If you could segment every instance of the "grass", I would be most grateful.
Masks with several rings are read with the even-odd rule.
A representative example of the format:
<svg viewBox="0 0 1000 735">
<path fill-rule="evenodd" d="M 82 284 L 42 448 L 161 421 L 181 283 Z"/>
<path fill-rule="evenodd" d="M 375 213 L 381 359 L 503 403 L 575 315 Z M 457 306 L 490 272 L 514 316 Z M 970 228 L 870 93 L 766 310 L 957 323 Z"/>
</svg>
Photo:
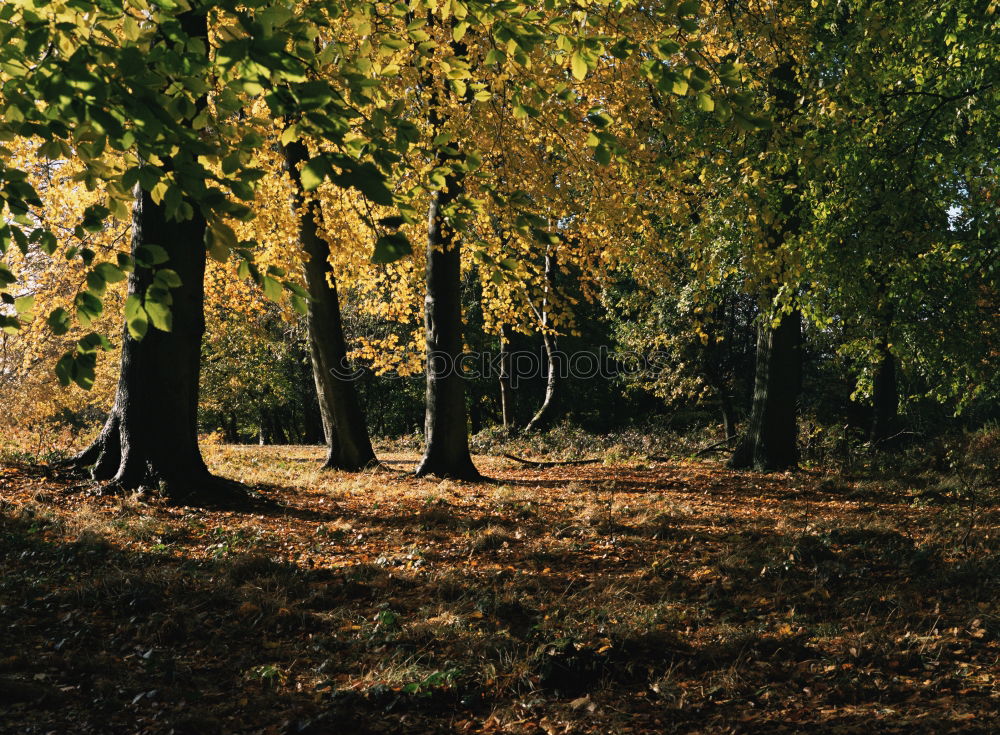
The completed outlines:
<svg viewBox="0 0 1000 735">
<path fill-rule="evenodd" d="M 829 479 L 818 473 L 770 476 L 732 473 L 708 462 L 618 463 L 533 470 L 494 456 L 476 459 L 494 482 L 475 484 L 422 480 L 391 472 L 348 474 L 319 471 L 320 449 L 211 446 L 207 457 L 214 471 L 258 486 L 272 504 L 243 512 L 187 508 L 67 491 L 66 483 L 25 466 L 0 470 L 0 548 L 5 570 L 0 582 L 0 732 L 162 733 L 491 732 L 529 733 L 794 732 L 989 732 L 1000 711 L 999 515 L 995 506 L 980 507 L 970 535 L 960 506 L 927 502 L 908 481 Z M 414 453 L 387 452 L 384 459 L 398 469 L 413 468 Z"/>
</svg>

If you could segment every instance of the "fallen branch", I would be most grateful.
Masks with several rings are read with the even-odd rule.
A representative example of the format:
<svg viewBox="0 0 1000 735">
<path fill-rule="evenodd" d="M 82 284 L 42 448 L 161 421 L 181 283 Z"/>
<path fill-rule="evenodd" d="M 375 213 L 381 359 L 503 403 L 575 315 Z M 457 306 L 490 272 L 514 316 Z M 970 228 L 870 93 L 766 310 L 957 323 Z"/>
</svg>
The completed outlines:
<svg viewBox="0 0 1000 735">
<path fill-rule="evenodd" d="M 716 450 L 724 446 L 737 439 L 738 435 L 734 435 L 732 436 L 703 448 L 691 455 L 696 457 L 714 450 Z"/>
<path fill-rule="evenodd" d="M 712 451 L 719 451 L 720 448 L 738 438 L 738 434 L 702 448 L 686 456 L 697 457 Z M 678 458 L 659 455 L 646 455 L 647 461 L 664 462 L 672 462 Z"/>
<path fill-rule="evenodd" d="M 524 459 L 505 452 L 502 456 L 506 458 L 537 469 L 559 466 L 595 464 L 604 461 L 600 458 L 594 458 L 578 460 L 556 461 L 539 461 Z"/>
</svg>

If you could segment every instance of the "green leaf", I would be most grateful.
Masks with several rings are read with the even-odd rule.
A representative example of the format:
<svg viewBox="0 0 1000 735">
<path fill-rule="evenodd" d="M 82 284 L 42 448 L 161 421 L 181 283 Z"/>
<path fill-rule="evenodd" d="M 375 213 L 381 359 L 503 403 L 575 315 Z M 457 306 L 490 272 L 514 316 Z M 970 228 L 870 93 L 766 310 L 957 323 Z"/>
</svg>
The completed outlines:
<svg viewBox="0 0 1000 735">
<path fill-rule="evenodd" d="M 701 91 L 696 98 L 698 108 L 705 112 L 712 112 L 715 108 L 715 103 L 711 96 Z"/>
<path fill-rule="evenodd" d="M 394 202 L 393 193 L 386 187 L 386 178 L 375 165 L 367 163 L 356 165 L 340 174 L 332 177 L 334 182 L 339 185 L 358 189 L 361 193 L 374 203 L 384 206 L 391 206 Z"/>
<path fill-rule="evenodd" d="M 35 295 L 27 295 L 22 297 L 15 299 L 14 304 L 15 310 L 18 315 L 22 315 L 29 316 L 34 306 L 35 300 Z"/>
<path fill-rule="evenodd" d="M 146 244 L 137 249 L 135 255 L 135 259 L 138 264 L 144 267 L 150 267 L 164 263 L 169 260 L 169 255 L 166 249 L 158 245 Z"/>
<path fill-rule="evenodd" d="M 64 387 L 69 386 L 72 380 L 74 363 L 75 361 L 72 353 L 67 352 L 60 358 L 55 367 L 55 372 L 60 383 Z"/>
<path fill-rule="evenodd" d="M 47 325 L 56 336 L 65 334 L 70 330 L 70 314 L 64 308 L 60 307 L 53 310 L 50 314 L 47 320 Z"/>
<path fill-rule="evenodd" d="M 412 253 L 412 246 L 406 237 L 400 233 L 386 235 L 378 239 L 375 245 L 371 260 L 374 264 L 385 264 L 393 262 L 402 258 Z"/>
<path fill-rule="evenodd" d="M 302 168 L 300 172 L 300 181 L 302 188 L 306 191 L 312 191 L 319 187 L 323 181 L 331 172 L 329 164 L 326 158 L 322 156 L 317 156 L 306 163 Z"/>
<path fill-rule="evenodd" d="M 104 294 L 106 287 L 106 283 L 101 274 L 96 271 L 91 271 L 86 274 L 86 281 L 88 290 L 96 296 L 99 297 Z"/>
<path fill-rule="evenodd" d="M 574 77 L 579 81 L 584 80 L 588 72 L 588 66 L 586 61 L 580 51 L 576 51 L 571 54 L 570 61 L 571 71 Z"/>
<path fill-rule="evenodd" d="M 154 279 L 154 282 L 166 288 L 176 288 L 182 286 L 182 281 L 179 275 L 173 269 L 157 269 Z"/>
<path fill-rule="evenodd" d="M 280 300 L 282 292 L 282 287 L 279 281 L 272 277 L 264 274 L 261 281 L 261 285 L 266 297 L 271 300 L 276 302 Z"/>
<path fill-rule="evenodd" d="M 222 222 L 216 221 L 205 231 L 206 246 L 211 257 L 219 262 L 226 262 L 232 250 L 236 248 L 238 244 L 236 234 L 230 226 Z"/>
<path fill-rule="evenodd" d="M 172 313 L 168 304 L 162 301 L 151 299 L 147 290 L 147 297 L 144 303 L 144 309 L 150 321 L 154 327 L 162 331 L 169 332 L 172 330 Z"/>
<path fill-rule="evenodd" d="M 94 267 L 94 271 L 98 273 L 107 283 L 117 283 L 125 280 L 126 275 L 121 268 L 110 263 L 104 262 Z"/>
<path fill-rule="evenodd" d="M 77 351 L 81 353 L 86 353 L 95 352 L 99 350 L 104 351 L 109 351 L 113 348 L 110 342 L 105 336 L 92 331 L 78 341 Z"/>
<path fill-rule="evenodd" d="M 103 304 L 101 300 L 94 295 L 88 292 L 82 292 L 77 295 L 74 301 L 77 313 L 77 320 L 85 327 L 90 327 L 92 322 L 101 316 L 103 309 Z"/>
<path fill-rule="evenodd" d="M 126 298 L 124 311 L 126 324 L 130 335 L 136 340 L 140 340 L 144 337 L 148 330 L 149 322 L 149 318 L 146 311 L 142 305 L 141 300 L 138 296 L 133 294 Z"/>
<path fill-rule="evenodd" d="M 594 159 L 601 165 L 607 165 L 611 163 L 612 157 L 612 153 L 609 147 L 603 143 L 594 149 Z"/>
</svg>

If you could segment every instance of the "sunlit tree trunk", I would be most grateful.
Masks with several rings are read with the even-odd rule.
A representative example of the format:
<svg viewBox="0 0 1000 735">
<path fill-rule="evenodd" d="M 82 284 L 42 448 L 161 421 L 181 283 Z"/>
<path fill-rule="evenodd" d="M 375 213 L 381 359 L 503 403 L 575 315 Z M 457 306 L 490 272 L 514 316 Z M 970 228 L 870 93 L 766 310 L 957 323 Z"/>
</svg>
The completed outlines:
<svg viewBox="0 0 1000 735">
<path fill-rule="evenodd" d="M 460 370 L 459 360 L 463 351 L 461 298 L 461 254 L 459 238 L 447 221 L 447 213 L 463 192 L 461 174 L 448 175 L 447 187 L 432 194 L 429 212 L 426 263 L 425 329 L 427 355 L 425 425 L 426 449 L 415 473 L 419 476 L 430 475 L 472 480 L 480 478 L 469 451 L 465 379 Z M 447 161 L 442 154 L 440 158 L 443 165 Z"/>
<path fill-rule="evenodd" d="M 203 282 L 206 260 L 204 238 L 205 222 L 196 207 L 194 218 L 184 222 L 167 221 L 163 208 L 153 202 L 149 193 L 138 191 L 133 213 L 132 251 L 149 242 L 165 247 L 171 259 L 163 265 L 177 272 L 182 285 L 172 290 L 172 329 L 168 333 L 151 327 L 142 340 L 136 340 L 124 328 L 120 374 L 114 404 L 101 434 L 93 444 L 72 461 L 79 466 L 92 466 L 92 477 L 124 490 L 154 489 L 171 498 L 191 501 L 210 500 L 230 493 L 233 485 L 210 475 L 198 448 L 197 414 L 202 336 L 205 328 Z M 129 276 L 128 294 L 142 296 L 154 277 L 150 269 L 138 269 Z"/>
<path fill-rule="evenodd" d="M 501 415 L 503 427 L 508 430 L 513 430 L 515 422 L 513 399 L 513 391 L 511 371 L 512 365 L 512 357 L 510 349 L 512 331 L 509 325 L 505 325 L 501 328 L 500 341 L 500 374 L 498 378 L 500 393 Z"/>
<path fill-rule="evenodd" d="M 342 324 L 337 288 L 329 261 L 329 245 L 318 233 L 319 204 L 312 198 L 307 198 L 301 184 L 299 168 L 309 158 L 306 148 L 301 142 L 293 142 L 284 147 L 286 166 L 295 184 L 293 202 L 299 217 L 299 238 L 306 257 L 303 265 L 307 291 L 310 297 L 308 308 L 308 328 L 311 359 L 328 452 L 324 467 L 350 471 L 360 470 L 377 464 L 366 421 L 359 399 L 354 374 L 347 356 L 347 346 Z"/>
<path fill-rule="evenodd" d="M 543 346 L 546 358 L 546 389 L 543 403 L 526 427 L 527 432 L 543 430 L 555 423 L 562 411 L 561 393 L 562 365 L 556 335 L 550 331 L 550 319 L 551 301 L 555 286 L 555 271 L 556 267 L 555 256 L 550 252 L 546 252 L 544 270 L 545 296 L 539 316 L 542 332 Z"/>
</svg>

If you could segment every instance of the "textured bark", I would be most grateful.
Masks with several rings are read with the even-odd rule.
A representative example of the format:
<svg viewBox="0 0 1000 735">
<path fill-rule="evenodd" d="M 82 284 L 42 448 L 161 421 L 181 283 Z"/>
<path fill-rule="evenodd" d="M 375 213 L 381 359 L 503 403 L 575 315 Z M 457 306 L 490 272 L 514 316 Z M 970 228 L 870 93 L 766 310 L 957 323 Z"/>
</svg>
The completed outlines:
<svg viewBox="0 0 1000 735">
<path fill-rule="evenodd" d="M 472 460 L 469 448 L 465 379 L 460 371 L 458 362 L 463 350 L 461 303 L 460 299 L 461 259 L 460 242 L 445 220 L 444 211 L 462 194 L 462 181 L 457 173 L 449 176 L 447 189 L 433 193 L 429 210 L 426 272 L 425 327 L 427 350 L 425 426 L 426 449 L 416 471 L 417 476 L 433 475 L 459 479 L 475 480 L 481 477 Z"/>
<path fill-rule="evenodd" d="M 170 499 L 194 503 L 227 501 L 246 497 L 239 484 L 210 475 L 198 448 L 197 417 L 202 337 L 205 329 L 204 308 L 205 238 L 206 222 L 195 202 L 193 219 L 181 222 L 167 221 L 164 208 L 153 201 L 151 195 L 136 187 L 131 242 L 133 254 L 143 244 L 158 244 L 166 250 L 170 260 L 162 266 L 176 271 L 182 285 L 171 290 L 172 331 L 166 332 L 150 327 L 143 340 L 135 340 L 124 327 L 119 379 L 114 403 L 103 430 L 94 444 L 70 462 L 78 466 L 91 466 L 94 480 L 109 481 L 112 487 L 125 491 L 151 489 Z M 193 38 L 207 38 L 207 19 L 204 12 L 188 11 L 177 16 L 184 33 Z M 143 296 L 155 273 L 145 267 L 129 274 L 128 294 Z M 163 166 L 169 170 L 173 164 L 168 159 Z M 196 104 L 207 105 L 207 97 Z"/>
<path fill-rule="evenodd" d="M 555 257 L 550 253 L 546 253 L 544 265 L 545 297 L 539 317 L 542 329 L 543 346 L 546 357 L 546 389 L 543 403 L 525 428 L 529 432 L 546 429 L 553 425 L 562 413 L 561 391 L 562 365 L 556 336 L 549 331 L 549 316 L 550 300 L 555 288 Z"/>
<path fill-rule="evenodd" d="M 739 442 L 730 463 L 733 468 L 742 469 L 751 468 L 760 471 L 776 471 L 794 468 L 798 463 L 797 430 L 798 399 L 801 386 L 801 315 L 797 310 L 783 316 L 778 326 L 773 329 L 769 323 L 762 324 L 759 330 L 756 364 L 755 383 L 751 413 L 747 430 Z"/>
<path fill-rule="evenodd" d="M 306 148 L 302 143 L 294 142 L 284 147 L 285 164 L 296 185 L 293 201 L 297 212 L 300 212 L 299 235 L 302 247 L 307 256 L 303 266 L 306 285 L 310 298 L 308 309 L 308 328 L 311 359 L 328 452 L 324 467 L 354 472 L 378 464 L 372 445 L 365 416 L 361 406 L 347 353 L 336 284 L 329 261 L 329 245 L 318 233 L 319 206 L 314 198 L 307 198 L 299 177 L 299 166 L 309 159 Z"/>
<path fill-rule="evenodd" d="M 202 336 L 204 332 L 203 281 L 205 266 L 204 221 L 197 209 L 194 219 L 183 222 L 166 221 L 162 207 L 155 204 L 147 192 L 138 192 L 133 213 L 133 250 L 150 241 L 165 247 L 171 259 L 165 265 L 178 273 L 183 285 L 172 290 L 173 329 L 168 333 L 151 327 L 142 340 L 134 340 L 124 328 L 119 381 L 112 410 L 98 439 L 72 461 L 78 466 L 92 466 L 92 477 L 123 490 L 153 489 L 172 499 L 183 499 L 190 502 L 213 501 L 229 495 L 236 485 L 211 476 L 202 458 L 197 442 L 197 410 Z M 139 269 L 129 277 L 129 294 L 143 295 L 154 274 L 148 269 Z"/>
</svg>

